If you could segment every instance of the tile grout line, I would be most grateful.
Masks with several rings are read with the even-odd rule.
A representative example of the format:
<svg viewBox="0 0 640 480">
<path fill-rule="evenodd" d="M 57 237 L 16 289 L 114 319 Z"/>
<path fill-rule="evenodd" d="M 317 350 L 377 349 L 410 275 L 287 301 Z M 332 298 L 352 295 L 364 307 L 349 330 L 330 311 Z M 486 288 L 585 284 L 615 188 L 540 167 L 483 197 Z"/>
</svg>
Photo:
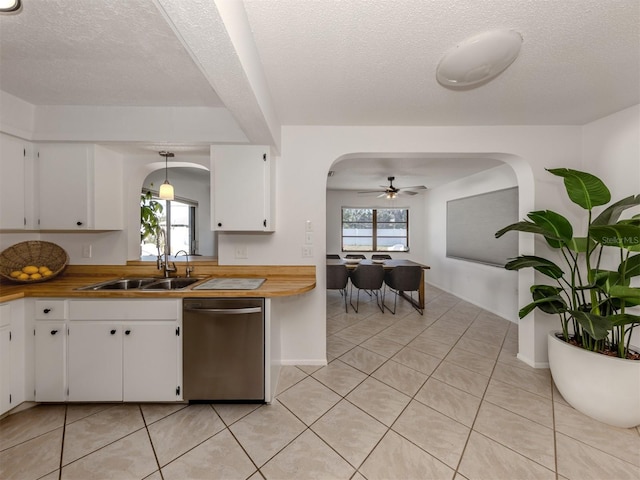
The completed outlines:
<svg viewBox="0 0 640 480">
<path fill-rule="evenodd" d="M 145 428 L 153 453 L 156 463 L 158 467 L 158 471 L 162 480 L 164 480 L 164 476 L 158 459 L 155 447 L 152 440 L 150 432 L 148 427 L 147 420 L 145 417 L 141 404 L 138 404 L 139 410 L 144 422 Z"/>
<path fill-rule="evenodd" d="M 65 404 L 65 409 L 63 427 L 61 443 L 60 462 L 59 461 L 58 476 L 58 480 L 62 480 L 62 468 L 64 449 L 64 445 L 66 433 L 66 429 L 68 409 L 68 404 Z"/>
</svg>

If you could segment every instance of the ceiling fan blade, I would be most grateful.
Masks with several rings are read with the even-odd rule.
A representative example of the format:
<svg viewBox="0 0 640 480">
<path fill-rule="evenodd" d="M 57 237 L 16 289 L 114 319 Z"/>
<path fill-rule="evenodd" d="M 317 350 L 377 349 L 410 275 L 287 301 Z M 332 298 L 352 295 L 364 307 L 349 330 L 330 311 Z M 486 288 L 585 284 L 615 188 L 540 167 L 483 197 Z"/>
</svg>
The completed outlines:
<svg viewBox="0 0 640 480">
<path fill-rule="evenodd" d="M 358 191 L 357 193 L 358 195 L 377 194 L 384 193 L 384 191 L 378 190 L 370 190 L 366 191 Z"/>
<path fill-rule="evenodd" d="M 403 189 L 400 193 L 399 191 L 398 194 L 407 195 L 413 196 L 418 194 L 418 192 L 408 191 L 407 191 Z"/>
<path fill-rule="evenodd" d="M 423 185 L 418 185 L 420 186 L 401 187 L 399 188 L 402 190 L 422 190 L 427 189 L 427 187 Z"/>
</svg>

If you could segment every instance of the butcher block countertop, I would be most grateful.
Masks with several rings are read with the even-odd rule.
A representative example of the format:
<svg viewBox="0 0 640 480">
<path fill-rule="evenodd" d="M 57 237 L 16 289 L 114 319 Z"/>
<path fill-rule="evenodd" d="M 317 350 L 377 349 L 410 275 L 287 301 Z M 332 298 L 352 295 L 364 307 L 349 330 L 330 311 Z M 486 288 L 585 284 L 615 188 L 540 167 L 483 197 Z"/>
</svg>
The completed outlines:
<svg viewBox="0 0 640 480">
<path fill-rule="evenodd" d="M 220 266 L 213 262 L 194 263 L 195 269 L 190 276 L 202 280 L 183 289 L 175 290 L 104 290 L 100 291 L 90 290 L 77 290 L 78 288 L 112 279 L 131 277 L 155 277 L 162 278 L 162 272 L 157 269 L 155 263 L 145 262 L 131 262 L 126 265 L 70 265 L 56 278 L 44 282 L 28 284 L 19 284 L 3 281 L 0 285 L 0 302 L 27 297 L 102 298 L 177 298 L 200 297 L 264 297 L 268 298 L 298 295 L 313 290 L 316 285 L 315 265 L 295 266 L 278 265 L 268 266 L 250 266 L 246 265 Z M 215 290 L 193 289 L 197 286 L 214 278 L 266 278 L 259 288 L 243 290 Z M 178 276 L 185 277 L 184 264 L 175 262 L 178 268 Z"/>
</svg>

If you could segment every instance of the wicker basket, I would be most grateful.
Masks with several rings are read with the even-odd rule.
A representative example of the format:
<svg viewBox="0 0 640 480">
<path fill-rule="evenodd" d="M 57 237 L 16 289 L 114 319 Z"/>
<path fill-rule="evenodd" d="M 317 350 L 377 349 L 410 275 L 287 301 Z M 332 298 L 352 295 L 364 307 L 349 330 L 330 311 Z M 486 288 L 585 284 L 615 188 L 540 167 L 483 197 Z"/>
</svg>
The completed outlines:
<svg viewBox="0 0 640 480">
<path fill-rule="evenodd" d="M 14 245 L 6 249 L 0 253 L 0 276 L 10 281 L 23 284 L 41 282 L 50 280 L 58 275 L 64 270 L 68 263 L 69 257 L 66 251 L 62 248 L 54 243 L 43 241 L 26 241 Z M 52 274 L 36 279 L 31 279 L 21 280 L 10 276 L 11 272 L 19 270 L 28 265 L 38 266 L 44 266 L 48 267 Z"/>
</svg>

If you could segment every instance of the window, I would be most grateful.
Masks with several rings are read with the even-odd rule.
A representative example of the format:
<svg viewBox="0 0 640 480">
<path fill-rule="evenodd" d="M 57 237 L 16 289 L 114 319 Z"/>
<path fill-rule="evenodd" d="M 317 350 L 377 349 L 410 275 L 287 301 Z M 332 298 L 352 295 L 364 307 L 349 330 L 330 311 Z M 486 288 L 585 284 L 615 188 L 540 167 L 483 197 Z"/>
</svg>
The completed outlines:
<svg viewBox="0 0 640 480">
<path fill-rule="evenodd" d="M 159 224 L 166 233 L 169 253 L 170 255 L 174 255 L 182 249 L 190 254 L 196 254 L 196 213 L 197 203 L 184 199 L 176 199 L 172 201 L 163 200 L 158 198 L 156 192 L 153 192 L 153 200 L 162 205 L 162 212 L 159 216 Z M 153 236 L 142 240 L 142 256 L 157 255 L 157 239 Z"/>
<path fill-rule="evenodd" d="M 408 238 L 408 209 L 358 208 L 352 208 L 342 207 L 342 251 L 371 251 L 376 252 L 399 251 L 409 251 Z"/>
</svg>

